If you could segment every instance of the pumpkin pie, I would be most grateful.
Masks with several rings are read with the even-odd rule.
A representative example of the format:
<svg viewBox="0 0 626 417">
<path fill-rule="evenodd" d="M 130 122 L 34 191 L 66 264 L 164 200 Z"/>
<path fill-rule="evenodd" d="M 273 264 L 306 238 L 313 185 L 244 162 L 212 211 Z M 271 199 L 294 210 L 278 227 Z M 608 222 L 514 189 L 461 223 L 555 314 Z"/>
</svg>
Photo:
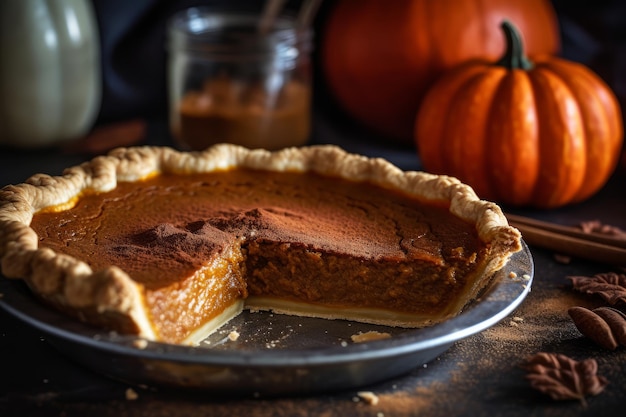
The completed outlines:
<svg viewBox="0 0 626 417">
<path fill-rule="evenodd" d="M 5 186 L 0 193 L 0 256 L 5 277 L 23 279 L 39 299 L 85 322 L 118 332 L 170 343 L 196 343 L 246 308 L 271 310 L 281 313 L 409 327 L 429 326 L 457 315 L 489 285 L 493 276 L 521 246 L 520 233 L 508 224 L 497 204 L 480 200 L 470 187 L 451 177 L 403 171 L 386 161 L 350 154 L 334 146 L 312 146 L 271 152 L 223 144 L 198 152 L 182 152 L 166 147 L 121 148 L 65 171 L 61 176 L 35 175 L 22 184 Z"/>
</svg>

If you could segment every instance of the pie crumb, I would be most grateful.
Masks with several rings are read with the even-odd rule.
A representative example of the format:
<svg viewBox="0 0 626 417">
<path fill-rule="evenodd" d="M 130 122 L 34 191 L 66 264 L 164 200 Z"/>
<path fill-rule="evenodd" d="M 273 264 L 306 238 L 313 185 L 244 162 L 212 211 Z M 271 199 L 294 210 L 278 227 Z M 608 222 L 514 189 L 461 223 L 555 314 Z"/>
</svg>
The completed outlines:
<svg viewBox="0 0 626 417">
<path fill-rule="evenodd" d="M 370 391 L 361 391 L 357 393 L 358 397 L 368 404 L 371 405 L 377 405 L 379 401 L 379 397 L 374 393 Z"/>
<path fill-rule="evenodd" d="M 228 335 L 228 339 L 231 341 L 235 341 L 239 338 L 240 334 L 240 333 L 235 330 L 232 330 Z"/>
<path fill-rule="evenodd" d="M 148 343 L 145 339 L 135 339 L 132 344 L 133 344 L 134 347 L 138 349 L 144 349 L 147 347 Z"/>
<path fill-rule="evenodd" d="M 138 399 L 139 396 L 138 396 L 137 392 L 132 389 L 133 388 L 128 388 L 126 391 L 125 396 L 126 394 L 126 399 L 130 401 Z"/>
<path fill-rule="evenodd" d="M 364 333 L 362 332 L 355 334 L 351 336 L 351 340 L 355 343 L 360 343 L 377 340 L 387 339 L 391 337 L 391 334 L 384 332 L 373 331 L 369 331 Z"/>
</svg>

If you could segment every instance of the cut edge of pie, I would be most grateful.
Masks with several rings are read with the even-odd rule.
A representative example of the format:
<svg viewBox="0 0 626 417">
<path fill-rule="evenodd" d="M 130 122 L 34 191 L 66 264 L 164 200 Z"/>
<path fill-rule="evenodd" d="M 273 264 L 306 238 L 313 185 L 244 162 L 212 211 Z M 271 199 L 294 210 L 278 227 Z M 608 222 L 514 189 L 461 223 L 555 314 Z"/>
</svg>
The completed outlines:
<svg viewBox="0 0 626 417">
<path fill-rule="evenodd" d="M 0 192 L 0 254 L 2 273 L 9 278 L 23 279 L 39 298 L 89 323 L 152 340 L 159 340 L 144 306 L 142 287 L 120 268 L 113 266 L 95 272 L 83 261 L 38 245 L 38 235 L 30 226 L 34 213 L 47 210 L 63 211 L 71 207 L 85 194 L 111 191 L 120 182 L 135 182 L 160 173 L 186 174 L 225 171 L 235 168 L 245 168 L 284 172 L 310 172 L 360 182 L 366 182 L 403 193 L 427 202 L 446 202 L 452 214 L 476 226 L 478 236 L 489 248 L 488 260 L 477 274 L 464 298 L 457 301 L 446 315 L 425 320 L 432 324 L 459 313 L 468 301 L 474 300 L 490 281 L 490 277 L 507 263 L 511 255 L 521 249 L 521 236 L 518 230 L 510 226 L 498 205 L 478 198 L 472 189 L 455 178 L 415 171 L 403 171 L 384 159 L 367 157 L 349 153 L 334 145 L 323 145 L 284 149 L 280 151 L 253 150 L 229 144 L 219 144 L 200 152 L 182 152 L 166 147 L 144 147 L 120 148 L 77 166 L 66 169 L 61 176 L 34 175 L 22 184 L 5 186 Z M 281 302 L 257 297 L 249 300 L 250 308 L 269 309 L 293 314 L 332 318 L 355 318 L 372 323 L 408 325 L 409 318 L 399 315 L 386 317 L 370 310 L 348 309 L 341 311 L 324 308 L 314 309 L 290 302 Z M 242 303 L 237 304 L 187 337 L 185 343 L 197 342 L 241 311 Z"/>
</svg>

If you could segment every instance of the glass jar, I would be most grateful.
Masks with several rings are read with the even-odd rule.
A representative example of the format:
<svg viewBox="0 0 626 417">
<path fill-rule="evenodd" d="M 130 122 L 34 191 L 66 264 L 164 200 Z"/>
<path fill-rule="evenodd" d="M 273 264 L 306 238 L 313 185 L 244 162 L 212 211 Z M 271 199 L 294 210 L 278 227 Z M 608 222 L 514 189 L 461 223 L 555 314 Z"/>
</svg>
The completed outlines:
<svg viewBox="0 0 626 417">
<path fill-rule="evenodd" d="M 295 27 L 295 20 L 282 16 L 267 33 L 261 33 L 258 27 L 260 16 L 255 14 L 217 12 L 201 7 L 188 9 L 173 16 L 168 24 L 168 83 L 170 126 L 174 138 L 183 149 L 200 150 L 216 143 L 231 143 L 253 148 L 277 149 L 306 144 L 311 128 L 311 69 L 310 54 L 313 34 L 310 29 L 302 30 Z"/>
</svg>

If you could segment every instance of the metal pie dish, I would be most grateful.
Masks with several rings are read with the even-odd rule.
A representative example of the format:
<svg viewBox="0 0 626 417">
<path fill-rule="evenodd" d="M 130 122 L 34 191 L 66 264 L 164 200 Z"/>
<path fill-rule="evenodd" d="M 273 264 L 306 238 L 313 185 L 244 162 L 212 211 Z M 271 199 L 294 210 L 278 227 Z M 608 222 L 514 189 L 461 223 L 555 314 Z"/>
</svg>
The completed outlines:
<svg viewBox="0 0 626 417">
<path fill-rule="evenodd" d="M 530 291 L 534 273 L 534 263 L 527 245 L 523 242 L 523 249 L 513 255 L 505 267 L 496 273 L 491 287 L 459 315 L 442 323 L 421 329 L 405 329 L 345 321 L 297 317 L 263 312 L 245 311 L 195 347 L 140 341 L 136 337 L 109 333 L 88 326 L 47 307 L 36 299 L 23 282 L 0 278 L 0 307 L 44 334 L 47 341 L 71 359 L 108 377 L 132 384 L 209 391 L 217 394 L 244 395 L 254 394 L 268 396 L 322 392 L 362 387 L 402 375 L 437 358 L 456 342 L 487 329 L 506 317 L 516 309 Z M 353 342 L 352 336 L 371 331 L 390 334 L 388 338 L 358 343 Z"/>
</svg>

